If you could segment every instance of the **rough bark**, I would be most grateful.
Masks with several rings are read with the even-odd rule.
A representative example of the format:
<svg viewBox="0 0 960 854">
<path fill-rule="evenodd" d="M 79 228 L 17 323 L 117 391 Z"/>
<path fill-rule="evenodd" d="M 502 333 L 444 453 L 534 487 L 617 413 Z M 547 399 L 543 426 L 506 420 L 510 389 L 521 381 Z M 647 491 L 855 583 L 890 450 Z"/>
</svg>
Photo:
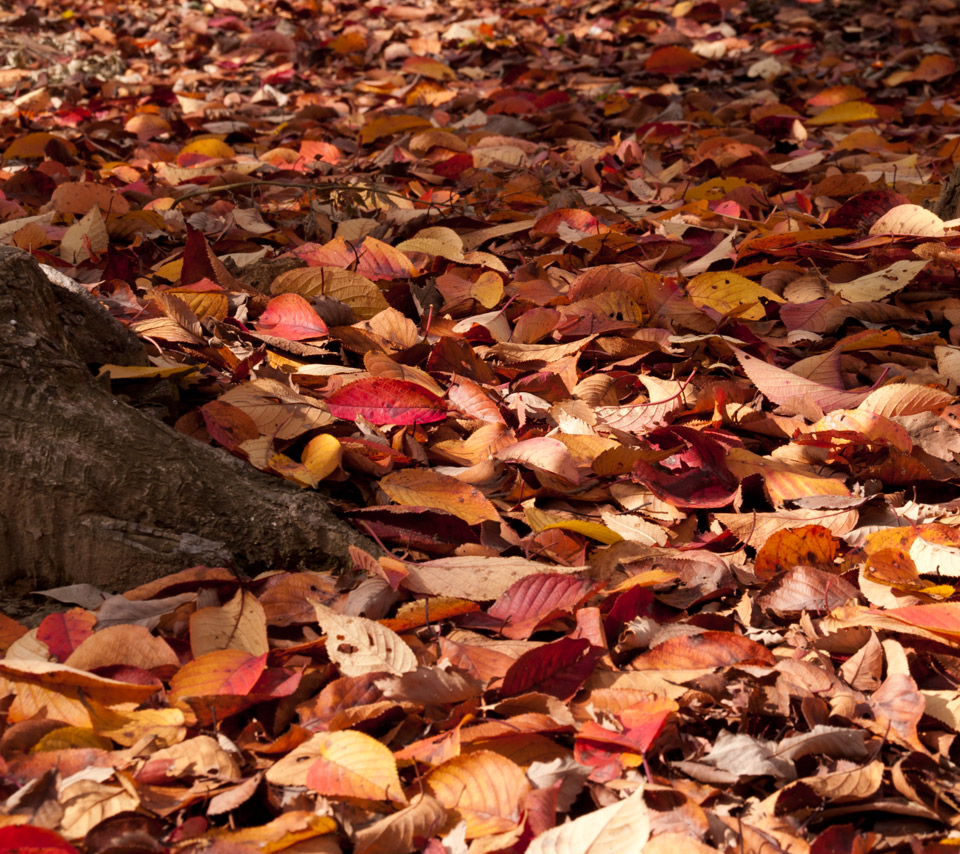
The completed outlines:
<svg viewBox="0 0 960 854">
<path fill-rule="evenodd" d="M 943 220 L 949 220 L 960 218 L 960 165 L 954 169 L 941 189 L 941 193 L 933 209 L 936 214 Z"/>
<path fill-rule="evenodd" d="M 118 400 L 90 371 L 88 365 L 104 363 L 145 364 L 139 342 L 93 300 L 51 283 L 28 253 L 0 246 L 0 578 L 7 601 L 31 590 L 83 582 L 117 592 L 195 564 L 231 565 L 248 572 L 272 568 L 327 568 L 343 561 L 349 545 L 371 546 L 362 536 L 334 516 L 322 497 L 260 472 L 223 451 L 180 434 L 157 419 Z"/>
</svg>

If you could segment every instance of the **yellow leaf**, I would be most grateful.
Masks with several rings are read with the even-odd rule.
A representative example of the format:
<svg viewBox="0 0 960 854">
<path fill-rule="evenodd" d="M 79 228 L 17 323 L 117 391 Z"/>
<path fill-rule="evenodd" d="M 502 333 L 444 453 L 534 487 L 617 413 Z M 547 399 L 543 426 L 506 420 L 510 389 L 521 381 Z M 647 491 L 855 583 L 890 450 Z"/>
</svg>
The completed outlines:
<svg viewBox="0 0 960 854">
<path fill-rule="evenodd" d="M 166 378 L 177 376 L 188 376 L 198 372 L 198 365 L 180 365 L 172 367 L 133 366 L 105 364 L 100 367 L 98 376 L 108 375 L 112 380 Z"/>
<path fill-rule="evenodd" d="M 222 140 L 215 137 L 207 137 L 193 140 L 184 146 L 179 153 L 184 154 L 199 154 L 211 158 L 231 158 L 235 156 L 235 152 L 233 148 Z"/>
<path fill-rule="evenodd" d="M 75 748 L 92 748 L 110 751 L 114 748 L 111 741 L 97 734 L 92 728 L 80 727 L 61 727 L 45 734 L 31 749 L 30 753 L 65 750 Z"/>
<path fill-rule="evenodd" d="M 878 112 L 874 106 L 862 101 L 849 101 L 829 107 L 813 118 L 807 120 L 807 124 L 816 126 L 834 124 L 842 124 L 873 120 L 879 118 Z"/>
<path fill-rule="evenodd" d="M 573 531 L 584 535 L 608 545 L 623 540 L 621 536 L 602 524 L 595 522 L 560 517 L 537 508 L 532 500 L 524 503 L 525 519 L 534 532 L 552 529 L 561 529 Z"/>
<path fill-rule="evenodd" d="M 390 473 L 380 480 L 380 486 L 392 500 L 401 505 L 429 507 L 451 513 L 471 525 L 486 521 L 499 521 L 500 516 L 495 506 L 475 487 L 450 476 L 429 470 L 407 469 Z"/>
<path fill-rule="evenodd" d="M 421 130 L 431 127 L 430 122 L 419 116 L 407 114 L 376 117 L 368 121 L 361 130 L 361 140 L 363 144 L 371 143 L 382 137 L 414 130 Z"/>
<path fill-rule="evenodd" d="M 699 307 L 708 307 L 724 315 L 735 315 L 746 320 L 759 320 L 765 317 L 765 309 L 760 302 L 761 298 L 774 302 L 785 302 L 778 294 L 738 274 L 730 272 L 707 272 L 699 275 L 687 283 L 687 291 L 694 303 Z"/>
<path fill-rule="evenodd" d="M 309 441 L 302 452 L 301 461 L 313 478 L 318 482 L 323 480 L 337 470 L 342 458 L 342 446 L 337 438 L 328 434 L 320 434 Z"/>
<path fill-rule="evenodd" d="M 344 730 L 317 734 L 311 740 L 317 752 L 317 758 L 309 768 L 305 780 L 307 786 L 325 796 L 354 798 L 368 800 L 385 800 L 406 803 L 397 771 L 396 762 L 390 750 L 378 740 L 366 734 L 351 730 Z"/>
<path fill-rule="evenodd" d="M 684 201 L 710 200 L 714 201 L 722 199 L 733 190 L 745 186 L 753 186 L 743 179 L 731 176 L 723 178 L 719 177 L 711 179 L 687 190 L 684 194 Z"/>
<path fill-rule="evenodd" d="M 196 291 L 182 288 L 168 290 L 167 294 L 173 295 L 187 304 L 196 317 L 201 320 L 208 317 L 221 321 L 225 319 L 229 312 L 229 302 L 227 294 L 222 291 L 211 290 L 207 291 Z"/>
<path fill-rule="evenodd" d="M 624 538 L 603 524 L 582 520 L 569 519 L 545 525 L 543 530 L 556 529 L 563 529 L 584 535 L 607 545 L 622 541 Z"/>
<path fill-rule="evenodd" d="M 172 282 L 178 281 L 182 276 L 183 259 L 181 258 L 165 264 L 158 268 L 154 271 L 155 275 L 167 281 Z"/>
<path fill-rule="evenodd" d="M 47 144 L 54 140 L 66 150 L 71 155 L 77 155 L 76 146 L 70 141 L 47 132 L 35 132 L 20 137 L 13 141 L 3 153 L 4 159 L 27 159 L 32 158 L 41 159 L 46 156 L 45 151 Z"/>
</svg>

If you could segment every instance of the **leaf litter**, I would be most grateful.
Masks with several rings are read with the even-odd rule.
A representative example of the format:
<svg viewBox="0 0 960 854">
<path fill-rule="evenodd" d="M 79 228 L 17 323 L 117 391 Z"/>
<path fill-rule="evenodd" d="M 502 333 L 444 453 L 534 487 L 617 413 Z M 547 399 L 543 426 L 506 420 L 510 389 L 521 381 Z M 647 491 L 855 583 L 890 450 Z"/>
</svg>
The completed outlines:
<svg viewBox="0 0 960 854">
<path fill-rule="evenodd" d="M 102 367 L 116 393 L 146 403 L 162 385 L 166 421 L 302 488 L 318 488 L 385 553 L 355 551 L 344 575 L 276 569 L 253 578 L 199 566 L 116 596 L 81 584 L 45 592 L 66 607 L 33 628 L 1 618 L 0 846 L 43 851 L 322 852 L 831 852 L 948 850 L 960 830 L 960 594 L 960 551 L 958 213 L 935 204 L 959 157 L 960 91 L 952 47 L 960 21 L 955 0 L 858 6 L 737 2 L 385 5 L 296 0 L 63 6 L 16 1 L 1 14 L 0 241 L 29 250 L 52 277 L 85 290 L 145 340 L 153 368 Z"/>
</svg>

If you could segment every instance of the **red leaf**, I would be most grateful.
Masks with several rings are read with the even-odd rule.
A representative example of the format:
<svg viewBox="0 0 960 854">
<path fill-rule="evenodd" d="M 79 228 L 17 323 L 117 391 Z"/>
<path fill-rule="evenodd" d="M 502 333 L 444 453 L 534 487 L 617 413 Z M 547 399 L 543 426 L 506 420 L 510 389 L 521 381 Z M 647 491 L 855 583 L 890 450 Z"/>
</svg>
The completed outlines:
<svg viewBox="0 0 960 854">
<path fill-rule="evenodd" d="M 257 322 L 257 329 L 262 334 L 293 341 L 300 341 L 328 336 L 328 327 L 305 298 L 295 293 L 284 293 L 270 300 Z"/>
<path fill-rule="evenodd" d="M 11 854 L 78 854 L 77 849 L 57 834 L 50 830 L 24 825 L 0 827 L 0 849 Z"/>
<path fill-rule="evenodd" d="M 908 203 L 909 199 L 900 193 L 887 189 L 866 191 L 855 196 L 830 213 L 829 227 L 838 228 L 848 228 L 865 234 L 880 217 L 892 208 Z"/>
<path fill-rule="evenodd" d="M 605 727 L 593 721 L 586 721 L 576 737 L 574 755 L 578 762 L 594 769 L 589 777 L 598 782 L 604 782 L 619 776 L 621 769 L 620 754 L 642 754 L 647 752 L 663 728 L 669 716 L 678 710 L 678 704 L 669 698 L 652 696 L 623 709 L 617 716 L 622 727 L 617 731 Z"/>
<path fill-rule="evenodd" d="M 187 238 L 184 252 L 181 279 L 183 285 L 193 284 L 203 279 L 207 279 L 229 290 L 243 290 L 221 261 L 214 255 L 201 231 L 187 225 Z"/>
<path fill-rule="evenodd" d="M 361 415 L 376 425 L 390 424 L 403 425 L 441 421 L 446 417 L 447 407 L 442 399 L 418 384 L 408 381 L 377 377 L 358 380 L 343 387 L 329 396 L 327 401 L 330 411 L 335 417 L 347 420 L 354 420 Z"/>
<path fill-rule="evenodd" d="M 200 408 L 207 431 L 216 442 L 231 451 L 236 453 L 242 443 L 260 437 L 259 429 L 251 416 L 239 408 L 220 399 L 209 402 Z"/>
<path fill-rule="evenodd" d="M 490 616 L 506 622 L 500 631 L 505 637 L 517 639 L 529 637 L 538 626 L 556 617 L 571 613 L 602 585 L 589 579 L 561 573 L 541 573 L 523 578 L 511 586 L 487 611 Z"/>
<path fill-rule="evenodd" d="M 586 639 L 563 638 L 557 641 L 530 650 L 519 657 L 505 674 L 501 690 L 502 696 L 512 696 L 533 691 L 550 694 L 564 701 L 571 699 L 592 672 L 598 659 L 604 654 L 604 650 L 592 646 Z"/>
<path fill-rule="evenodd" d="M 646 441 L 656 450 L 680 449 L 674 455 L 655 466 L 642 460 L 637 462 L 634 471 L 634 479 L 650 488 L 657 496 L 668 503 L 680 508 L 716 508 L 729 504 L 740 484 L 725 463 L 726 449 L 716 440 L 693 428 L 674 426 L 656 429 L 646 436 Z"/>
<path fill-rule="evenodd" d="M 44 618 L 37 630 L 37 639 L 44 643 L 57 661 L 63 663 L 84 639 L 92 635 L 98 617 L 93 613 L 77 607 L 67 612 L 51 614 Z"/>
</svg>

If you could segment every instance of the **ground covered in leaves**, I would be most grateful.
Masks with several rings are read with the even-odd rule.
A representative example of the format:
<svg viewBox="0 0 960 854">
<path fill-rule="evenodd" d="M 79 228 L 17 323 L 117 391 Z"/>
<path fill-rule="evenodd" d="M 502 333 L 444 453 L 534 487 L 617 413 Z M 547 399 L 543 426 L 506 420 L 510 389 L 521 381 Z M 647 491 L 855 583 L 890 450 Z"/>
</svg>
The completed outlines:
<svg viewBox="0 0 960 854">
<path fill-rule="evenodd" d="M 152 368 L 102 367 L 115 393 L 200 441 L 211 442 L 305 488 L 326 489 L 338 510 L 388 554 L 358 552 L 342 576 L 275 569 L 252 579 L 225 568 L 194 567 L 115 597 L 85 586 L 47 592 L 66 608 L 33 628 L 1 620 L 0 846 L 49 852 L 536 852 L 936 852 L 960 830 L 960 597 L 960 471 L 955 396 L 960 375 L 960 245 L 948 178 L 960 154 L 960 75 L 951 54 L 960 29 L 956 0 L 835 4 L 677 2 L 362 4 L 309 0 L 32 4 L 15 1 L 0 18 L 0 240 L 31 250 L 53 280 L 83 288 L 145 341 Z"/>
</svg>

